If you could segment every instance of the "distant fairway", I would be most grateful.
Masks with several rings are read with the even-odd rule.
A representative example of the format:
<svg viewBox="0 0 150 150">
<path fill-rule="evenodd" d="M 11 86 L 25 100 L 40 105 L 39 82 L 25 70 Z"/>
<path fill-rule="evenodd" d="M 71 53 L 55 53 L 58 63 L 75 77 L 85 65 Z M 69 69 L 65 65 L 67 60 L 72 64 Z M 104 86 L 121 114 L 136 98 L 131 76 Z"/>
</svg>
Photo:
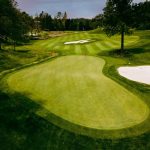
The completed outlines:
<svg viewBox="0 0 150 150">
<path fill-rule="evenodd" d="M 43 52 L 48 51 L 46 52 L 54 51 L 61 52 L 59 53 L 66 54 L 84 54 L 93 55 L 97 54 L 102 51 L 109 51 L 117 49 L 121 48 L 120 47 L 120 36 L 118 35 L 111 38 L 107 37 L 104 33 L 98 34 L 93 34 L 86 32 L 77 32 L 79 33 L 74 33 L 60 37 L 45 40 L 41 40 L 35 41 L 32 45 L 22 46 L 17 48 L 18 50 L 20 49 L 24 49 L 38 51 Z M 138 42 L 139 38 L 139 36 L 125 36 L 125 46 L 129 46 L 134 44 Z M 66 45 L 63 43 L 68 42 L 69 42 L 81 40 L 87 40 L 85 39 L 89 39 L 93 41 L 93 42 L 82 44 Z"/>
<path fill-rule="evenodd" d="M 149 109 L 145 103 L 136 96 L 117 83 L 106 77 L 102 72 L 105 63 L 103 59 L 95 57 L 89 56 L 64 56 L 66 57 L 61 57 L 49 62 L 38 65 L 19 71 L 8 76 L 7 81 L 8 85 L 11 89 L 21 93 L 25 94 L 41 105 L 49 111 L 59 117 L 75 124 L 90 128 L 105 130 L 117 129 L 121 129 L 133 126 L 142 123 L 148 117 L 149 113 Z"/>
</svg>

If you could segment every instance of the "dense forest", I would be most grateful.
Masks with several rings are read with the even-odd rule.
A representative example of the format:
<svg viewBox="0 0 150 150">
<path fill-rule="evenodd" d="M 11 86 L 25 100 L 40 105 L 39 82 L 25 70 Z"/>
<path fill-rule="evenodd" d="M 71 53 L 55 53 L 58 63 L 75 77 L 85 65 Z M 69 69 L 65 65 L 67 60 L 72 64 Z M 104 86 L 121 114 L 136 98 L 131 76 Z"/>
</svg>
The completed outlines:
<svg viewBox="0 0 150 150">
<path fill-rule="evenodd" d="M 103 15 L 98 15 L 94 18 L 93 19 L 77 18 L 72 19 L 68 17 L 67 13 L 58 12 L 54 18 L 52 18 L 50 14 L 47 13 L 42 11 L 39 15 L 37 15 L 34 19 L 36 23 L 39 23 L 39 27 L 43 30 L 60 31 L 68 30 L 72 31 L 82 31 L 91 30 L 96 28 L 102 26 L 102 23 Z"/>
</svg>

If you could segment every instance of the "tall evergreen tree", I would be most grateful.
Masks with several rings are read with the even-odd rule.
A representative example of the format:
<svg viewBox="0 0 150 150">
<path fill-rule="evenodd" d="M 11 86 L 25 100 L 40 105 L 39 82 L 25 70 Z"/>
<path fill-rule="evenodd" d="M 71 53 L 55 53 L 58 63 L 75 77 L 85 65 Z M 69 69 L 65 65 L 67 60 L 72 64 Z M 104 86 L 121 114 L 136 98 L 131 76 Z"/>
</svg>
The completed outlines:
<svg viewBox="0 0 150 150">
<path fill-rule="evenodd" d="M 63 27 L 65 31 L 66 29 L 66 23 L 67 17 L 67 13 L 65 11 L 63 18 Z"/>
<path fill-rule="evenodd" d="M 1 49 L 1 44 L 5 38 L 6 39 L 9 38 L 14 41 L 14 46 L 16 42 L 16 40 L 22 39 L 25 33 L 29 31 L 30 27 L 30 23 L 29 23 L 32 19 L 29 15 L 25 13 L 21 13 L 20 10 L 17 9 L 17 4 L 15 0 L 0 0 L 0 4 L 1 8 L 0 11 L 0 47 Z"/>
<path fill-rule="evenodd" d="M 7 38 L 10 34 L 11 28 L 13 24 L 12 18 L 14 14 L 14 10 L 15 10 L 14 8 L 16 4 L 15 3 L 13 0 L 0 0 L 0 7 L 1 5 L 0 14 L 0 50 L 1 48 L 1 44 L 6 38 L 7 40 L 6 36 Z"/>
<path fill-rule="evenodd" d="M 132 0 L 107 0 L 106 5 L 106 7 L 104 9 L 104 31 L 105 31 L 107 35 L 111 36 L 119 33 L 120 35 L 121 33 L 121 51 L 125 50 L 124 49 L 124 37 L 125 33 L 130 33 L 130 29 L 132 21 Z"/>
<path fill-rule="evenodd" d="M 138 29 L 146 30 L 150 29 L 150 1 L 144 1 L 146 2 L 141 2 L 137 4 L 137 3 L 134 4 L 132 8 L 133 12 L 133 27 L 134 27 Z"/>
</svg>

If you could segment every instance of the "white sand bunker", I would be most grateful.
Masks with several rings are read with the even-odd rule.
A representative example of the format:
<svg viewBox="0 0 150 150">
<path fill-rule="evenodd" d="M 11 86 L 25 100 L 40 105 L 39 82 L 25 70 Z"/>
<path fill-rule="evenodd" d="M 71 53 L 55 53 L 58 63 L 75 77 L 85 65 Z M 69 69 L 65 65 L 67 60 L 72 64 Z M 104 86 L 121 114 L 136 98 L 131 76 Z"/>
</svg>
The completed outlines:
<svg viewBox="0 0 150 150">
<path fill-rule="evenodd" d="M 87 43 L 93 41 L 89 39 L 85 40 L 81 40 L 77 41 L 66 42 L 64 43 L 65 45 L 72 44 L 82 44 Z"/>
<path fill-rule="evenodd" d="M 140 82 L 141 83 L 150 84 L 150 66 L 139 66 L 135 67 L 122 67 L 118 68 L 118 71 L 120 75 L 134 81 Z"/>
</svg>

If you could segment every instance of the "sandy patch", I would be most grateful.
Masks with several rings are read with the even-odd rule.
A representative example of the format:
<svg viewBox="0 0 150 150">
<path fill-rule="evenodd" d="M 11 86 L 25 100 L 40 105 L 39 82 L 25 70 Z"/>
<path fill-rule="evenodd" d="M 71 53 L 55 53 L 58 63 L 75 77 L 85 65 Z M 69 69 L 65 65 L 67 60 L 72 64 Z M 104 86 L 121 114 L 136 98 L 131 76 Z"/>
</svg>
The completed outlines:
<svg viewBox="0 0 150 150">
<path fill-rule="evenodd" d="M 82 44 L 87 43 L 93 41 L 89 39 L 85 40 L 81 40 L 77 41 L 66 42 L 64 43 L 65 45 L 74 44 Z"/>
<path fill-rule="evenodd" d="M 149 84 L 150 84 L 150 66 L 139 66 L 135 67 L 122 67 L 118 68 L 118 71 L 120 75 L 128 79 L 142 83 Z"/>
</svg>

